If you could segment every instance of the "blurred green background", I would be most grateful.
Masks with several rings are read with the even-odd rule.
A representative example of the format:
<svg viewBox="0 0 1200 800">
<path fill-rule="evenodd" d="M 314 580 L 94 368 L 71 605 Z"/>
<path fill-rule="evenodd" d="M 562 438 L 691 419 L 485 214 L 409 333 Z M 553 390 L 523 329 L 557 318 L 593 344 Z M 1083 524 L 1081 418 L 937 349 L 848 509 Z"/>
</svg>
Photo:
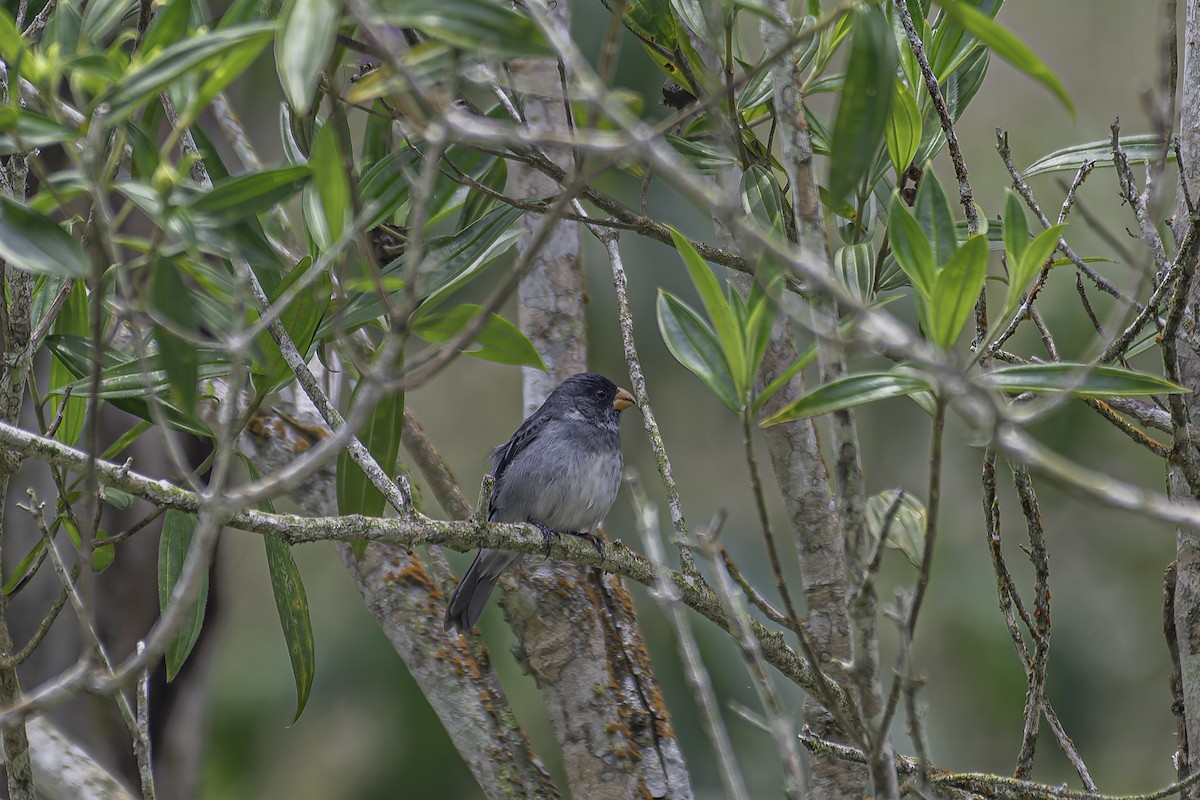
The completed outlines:
<svg viewBox="0 0 1200 800">
<path fill-rule="evenodd" d="M 212 632 L 215 657 L 202 783 L 204 798 L 471 798 L 480 794 L 426 702 L 362 604 L 332 547 L 314 544 L 296 551 L 307 585 L 317 644 L 317 677 L 307 711 L 292 727 L 293 685 L 257 536 L 230 531 L 223 539 L 218 575 L 223 605 Z M 1171 528 L 1096 506 L 1038 481 L 1052 564 L 1054 634 L 1048 694 L 1103 791 L 1139 792 L 1171 781 L 1174 734 L 1160 617 L 1161 573 L 1174 554 Z M 1074 119 L 1044 90 L 994 57 L 984 86 L 958 126 L 978 202 L 991 217 L 1000 210 L 1007 176 L 995 152 L 994 128 L 1007 128 L 1018 167 L 1056 148 L 1105 137 L 1117 116 L 1128 134 L 1148 131 L 1141 98 L 1160 70 L 1160 5 L 1122 0 L 1008 0 L 1000 16 L 1063 80 L 1079 109 Z M 1002 619 L 982 528 L 979 443 L 953 419 L 948 432 L 944 527 L 917 642 L 918 668 L 929 677 L 922 699 L 935 763 L 948 769 L 1011 772 L 1020 736 L 1025 681 Z M 653 317 L 658 286 L 693 298 L 678 258 L 666 248 L 628 234 L 622 240 L 650 394 L 674 463 L 689 523 L 703 525 L 721 507 L 730 511 L 723 539 L 756 583 L 770 585 L 749 494 L 736 420 L 662 346 Z M 473 497 L 489 451 L 521 422 L 520 376 L 516 370 L 463 359 L 408 400 Z M 858 414 L 870 491 L 900 486 L 924 499 L 928 419 L 914 404 L 894 399 Z M 1163 467 L 1080 404 L 1066 404 L 1034 429 L 1042 442 L 1081 462 L 1154 489 L 1163 488 Z M 721 786 L 662 613 L 639 589 L 639 612 L 699 796 L 719 797 Z M 610 275 L 598 246 L 586 235 L 591 367 L 625 383 Z M 514 705 L 542 757 L 556 770 L 557 753 L 534 686 L 507 651 L 511 638 L 493 602 L 482 626 Z M 1041 305 L 1066 357 L 1086 357 L 1094 346 L 1069 273 L 1054 274 Z M 278 84 L 266 60 L 255 79 L 238 86 L 232 97 L 266 158 L 277 158 Z M 770 737 L 727 711 L 728 722 L 749 786 L 756 797 L 778 796 L 780 774 Z M 733 644 L 707 622 L 692 618 L 721 701 L 757 706 Z M 1111 171 L 1096 170 L 1081 193 L 1082 201 L 1139 254 Z M 622 46 L 619 82 L 646 97 L 646 117 L 662 117 L 661 76 L 628 37 Z M 1032 578 L 1019 546 L 1025 532 L 1006 472 L 1000 470 L 1003 518 L 1010 566 L 1026 593 Z M 650 213 L 710 239 L 711 224 L 658 181 L 650 191 Z M 626 458 L 654 492 L 656 472 L 638 417 L 624 415 Z M 574 32 L 594 55 L 608 14 L 600 2 L 574 2 Z M 1074 778 L 1044 725 L 1035 778 L 1053 783 Z M 885 602 L 914 576 L 911 567 L 890 552 L 880 595 Z M 1113 254 L 1076 216 L 1068 237 L 1083 256 Z M 605 527 L 639 550 L 624 493 Z M 1035 179 L 1034 187 L 1047 209 L 1057 210 L 1063 194 L 1052 175 Z M 635 205 L 639 183 L 629 176 L 609 176 L 602 187 Z M 1142 265 L 1101 265 L 1117 284 L 1132 286 Z M 1017 352 L 1043 355 L 1037 340 L 1025 335 L 1011 343 Z M 897 750 L 913 751 L 899 724 Z M 785 692 L 792 708 L 800 707 L 799 692 Z M 903 301 L 891 307 L 912 318 L 911 308 Z M 949 181 L 945 153 L 936 168 Z M 1141 365 L 1157 369 L 1153 353 Z"/>
</svg>

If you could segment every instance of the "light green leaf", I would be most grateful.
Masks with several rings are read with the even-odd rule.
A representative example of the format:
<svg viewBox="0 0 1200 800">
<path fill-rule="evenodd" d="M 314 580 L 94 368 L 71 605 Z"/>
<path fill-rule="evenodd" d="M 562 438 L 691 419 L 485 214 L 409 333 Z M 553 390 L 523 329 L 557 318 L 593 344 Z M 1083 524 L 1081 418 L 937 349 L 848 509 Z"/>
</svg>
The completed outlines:
<svg viewBox="0 0 1200 800">
<path fill-rule="evenodd" d="M 90 0 L 84 8 L 80 35 L 83 40 L 97 44 L 113 30 L 125 16 L 134 14 L 139 5 L 138 0 Z"/>
<path fill-rule="evenodd" d="M 161 612 L 166 610 L 185 563 L 197 525 L 195 516 L 170 508 L 165 514 L 159 546 L 158 563 L 159 603 Z M 168 682 L 172 681 L 179 672 L 199 637 L 204 620 L 208 593 L 208 570 L 201 576 L 200 593 L 197 601 L 188 610 L 181 626 L 168 645 L 165 654 Z"/>
<path fill-rule="evenodd" d="M 335 124 L 325 124 L 318 133 L 310 155 L 309 165 L 312 169 L 314 178 L 313 185 L 307 190 L 318 194 L 325 227 L 322 236 L 314 236 L 324 249 L 337 240 L 346 228 L 351 210 L 351 200 L 350 189 L 343 163 L 341 144 Z"/>
<path fill-rule="evenodd" d="M 937 272 L 932 249 L 928 239 L 918 223 L 908 212 L 898 194 L 893 194 L 888 217 L 888 239 L 897 262 L 917 290 L 926 301 L 932 297 Z"/>
<path fill-rule="evenodd" d="M 926 510 L 921 501 L 911 494 L 905 492 L 887 530 L 886 546 L 900 551 L 913 566 L 919 568 L 923 559 L 927 520 Z M 867 528 L 872 544 L 877 543 L 882 533 L 887 512 L 896 501 L 900 490 L 890 489 L 869 497 L 867 504 Z"/>
<path fill-rule="evenodd" d="M 85 337 L 89 332 L 87 292 L 83 281 L 76 281 L 52 326 L 53 333 Z M 55 440 L 73 447 L 78 441 L 84 427 L 87 405 L 85 398 L 73 396 L 68 399 L 59 425 L 54 434 Z M 62 398 L 58 393 L 73 381 L 74 376 L 63 361 L 54 355 L 50 362 L 49 409 L 51 419 L 57 417 Z"/>
<path fill-rule="evenodd" d="M 199 226 L 217 228 L 243 221 L 247 218 L 266 211 L 291 197 L 308 181 L 313 174 L 308 166 L 301 165 L 271 169 L 217 181 L 211 190 L 194 195 L 180 208 L 189 214 L 192 223 Z"/>
<path fill-rule="evenodd" d="M 684 236 L 671 227 L 671 236 L 711 321 L 738 396 L 743 396 L 749 387 L 752 376 L 747 375 L 745 355 L 745 342 L 743 332 L 737 324 L 726 298 L 712 270 Z"/>
<path fill-rule="evenodd" d="M 49 218 L 14 200 L 5 194 L 0 194 L 0 256 L 13 265 L 33 272 L 72 277 L 85 277 L 89 270 L 89 261 L 82 247 L 59 225 Z"/>
<path fill-rule="evenodd" d="M 958 246 L 953 215 L 948 200 L 932 168 L 932 164 L 927 164 L 920 182 L 914 206 L 915 217 L 931 246 L 934 264 L 939 268 L 946 264 Z"/>
<path fill-rule="evenodd" d="M 834 266 L 837 277 L 844 286 L 864 302 L 868 302 L 874 293 L 874 255 L 871 246 L 865 242 L 840 247 L 834 254 Z M 904 211 L 900 213 L 907 217 Z"/>
<path fill-rule="evenodd" d="M 334 0 L 290 0 L 281 17 L 280 28 L 275 47 L 277 68 L 284 93 L 292 107 L 300 114 L 306 114 L 311 105 L 319 74 L 324 69 L 332 54 L 336 37 L 339 3 Z"/>
<path fill-rule="evenodd" d="M 404 416 L 404 392 L 396 392 L 382 398 L 372 411 L 362 429 L 357 432 L 358 438 L 390 478 L 396 467 Z M 337 460 L 336 489 L 339 514 L 355 514 L 377 517 L 382 516 L 386 500 L 352 459 L 348 450 L 344 450 Z M 355 555 L 361 555 L 366 543 L 357 543 L 354 547 Z M 398 374 L 402 364 L 396 364 Z"/>
<path fill-rule="evenodd" d="M 1041 61 L 1031 49 L 1005 28 L 964 0 L 936 0 L 944 13 L 985 44 L 995 53 L 1018 69 L 1051 90 L 1070 113 L 1074 115 L 1074 106 L 1064 86 L 1056 75 Z"/>
<path fill-rule="evenodd" d="M 524 56 L 552 56 L 553 52 L 541 31 L 528 15 L 520 13 L 504 3 L 491 0 L 406 0 L 387 4 L 381 8 L 381 19 L 394 26 L 417 28 L 470 54 L 483 53 L 505 57 Z"/>
<path fill-rule="evenodd" d="M 938 275 L 928 313 L 930 339 L 939 346 L 948 349 L 953 346 L 971 313 L 982 290 L 987 268 L 988 251 L 986 238 L 980 234 L 970 238 L 949 260 Z"/>
<path fill-rule="evenodd" d="M 1192 391 L 1156 375 L 1111 366 L 1061 362 L 1015 365 L 996 368 L 986 374 L 986 379 L 997 388 L 1006 392 L 1060 393 L 1067 392 L 1080 397 L 1124 397 L 1164 394 L 1184 394 Z"/>
<path fill-rule="evenodd" d="M 300 572 L 288 546 L 275 537 L 267 536 L 264 540 L 271 583 L 279 617 L 293 672 L 297 694 L 297 704 L 293 723 L 300 718 L 309 697 L 315 672 L 315 644 L 307 597 Z"/>
<path fill-rule="evenodd" d="M 58 123 L 30 110 L 11 106 L 0 107 L 0 154 L 9 154 L 74 140 L 82 136 L 82 130 Z"/>
<path fill-rule="evenodd" d="M 784 212 L 784 204 L 781 190 L 771 171 L 755 163 L 744 171 L 741 182 L 741 197 L 743 208 L 749 216 L 760 224 L 766 230 L 782 236 L 785 229 Z"/>
<path fill-rule="evenodd" d="M 889 157 L 897 175 L 903 175 L 912 164 L 920 145 L 923 131 L 921 114 L 915 99 L 900 79 L 896 78 L 893 82 L 894 87 L 892 105 L 885 129 L 885 136 Z"/>
<path fill-rule="evenodd" d="M 1096 167 L 1112 167 L 1114 163 L 1111 139 L 1104 139 L 1063 148 L 1052 152 L 1030 164 L 1021 174 L 1026 178 L 1057 171 L 1077 171 L 1084 161 L 1093 162 Z M 1121 136 L 1119 142 L 1130 164 L 1140 164 L 1153 161 L 1161 157 L 1163 152 L 1162 140 L 1155 134 Z M 1176 158 L 1172 148 L 1167 148 L 1167 161 L 1174 162 Z"/>
<path fill-rule="evenodd" d="M 1057 246 L 1066 225 L 1060 223 L 1044 230 L 1028 244 L 1019 261 L 1014 269 L 1013 261 L 1009 260 L 1009 284 L 1006 296 L 1005 309 L 1001 317 L 1008 317 L 1020 305 L 1021 297 L 1042 267 L 1046 265 Z"/>
<path fill-rule="evenodd" d="M 531 367 L 545 371 L 546 367 L 541 357 L 529 339 L 515 326 L 502 316 L 493 313 L 480 331 L 467 345 L 462 352 L 473 357 L 502 364 Z M 480 305 L 462 304 L 446 311 L 431 313 L 419 313 L 412 321 L 412 331 L 429 342 L 440 343 L 451 340 L 476 319 L 483 309 Z"/>
<path fill-rule="evenodd" d="M 853 35 L 844 88 L 840 98 L 833 130 L 829 190 L 834 199 L 844 199 L 868 172 L 874 163 L 889 118 L 897 56 L 890 28 L 878 6 L 860 6 L 853 13 Z"/>
<path fill-rule="evenodd" d="M 844 377 L 825 384 L 805 394 L 792 403 L 760 422 L 763 427 L 799 420 L 889 398 L 932 391 L 934 387 L 928 380 L 913 374 L 883 373 L 862 373 Z"/>
<path fill-rule="evenodd" d="M 1029 234 L 1023 205 L 1021 199 L 1011 188 L 1007 188 L 1003 221 L 1003 235 L 1004 247 L 1010 272 L 1019 264 L 1029 242 Z"/>
<path fill-rule="evenodd" d="M 109 109 L 104 121 L 110 125 L 123 121 L 147 100 L 160 92 L 169 84 L 200 65 L 225 56 L 232 49 L 246 43 L 257 41 L 264 43 L 274 35 L 274 23 L 250 23 L 195 36 L 170 45 L 148 60 L 132 68 L 102 99 Z"/>
<path fill-rule="evenodd" d="M 657 317 L 659 329 L 665 344 L 676 359 L 705 383 L 723 403 L 736 413 L 740 413 L 742 406 L 734 381 L 716 336 L 705 320 L 694 310 L 677 297 L 660 289 L 657 304 Z"/>
</svg>

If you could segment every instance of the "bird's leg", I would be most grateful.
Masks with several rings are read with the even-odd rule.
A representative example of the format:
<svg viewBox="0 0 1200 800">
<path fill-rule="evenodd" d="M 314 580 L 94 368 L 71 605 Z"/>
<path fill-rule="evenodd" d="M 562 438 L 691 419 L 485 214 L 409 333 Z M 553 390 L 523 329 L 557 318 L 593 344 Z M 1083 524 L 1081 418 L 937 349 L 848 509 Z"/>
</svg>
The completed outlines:
<svg viewBox="0 0 1200 800">
<path fill-rule="evenodd" d="M 598 536 L 589 532 L 582 532 L 568 531 L 567 534 L 588 540 L 593 546 L 602 559 L 604 555 L 603 544 L 603 540 Z"/>
<path fill-rule="evenodd" d="M 553 530 L 540 520 L 530 517 L 527 521 L 538 529 L 543 535 L 546 548 L 545 556 L 546 560 L 550 557 L 552 545 L 557 541 L 561 541 L 561 534 Z"/>
</svg>

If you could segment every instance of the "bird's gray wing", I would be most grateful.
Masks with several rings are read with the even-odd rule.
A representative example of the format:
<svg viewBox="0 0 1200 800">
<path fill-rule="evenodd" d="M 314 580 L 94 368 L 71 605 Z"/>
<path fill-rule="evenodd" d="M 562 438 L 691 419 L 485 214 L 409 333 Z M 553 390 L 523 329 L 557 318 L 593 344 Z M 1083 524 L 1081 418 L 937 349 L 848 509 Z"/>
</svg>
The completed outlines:
<svg viewBox="0 0 1200 800">
<path fill-rule="evenodd" d="M 489 518 L 496 513 L 495 502 L 508 467 L 518 455 L 528 447 L 545 429 L 551 419 L 543 407 L 526 419 L 508 441 L 493 450 L 491 456 L 493 464 L 492 473 L 496 481 L 489 504 Z"/>
</svg>

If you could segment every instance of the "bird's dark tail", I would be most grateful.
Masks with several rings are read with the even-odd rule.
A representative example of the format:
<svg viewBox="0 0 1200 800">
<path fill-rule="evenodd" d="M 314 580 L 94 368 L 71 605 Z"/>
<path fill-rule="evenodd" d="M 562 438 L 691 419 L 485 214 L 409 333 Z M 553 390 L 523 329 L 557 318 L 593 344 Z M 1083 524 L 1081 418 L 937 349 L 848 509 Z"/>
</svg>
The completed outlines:
<svg viewBox="0 0 1200 800">
<path fill-rule="evenodd" d="M 483 549 L 477 555 L 451 596 L 444 621 L 444 630 L 456 630 L 465 634 L 476 624 L 494 587 L 503 571 L 518 559 L 521 555 L 506 551 Z"/>
</svg>

